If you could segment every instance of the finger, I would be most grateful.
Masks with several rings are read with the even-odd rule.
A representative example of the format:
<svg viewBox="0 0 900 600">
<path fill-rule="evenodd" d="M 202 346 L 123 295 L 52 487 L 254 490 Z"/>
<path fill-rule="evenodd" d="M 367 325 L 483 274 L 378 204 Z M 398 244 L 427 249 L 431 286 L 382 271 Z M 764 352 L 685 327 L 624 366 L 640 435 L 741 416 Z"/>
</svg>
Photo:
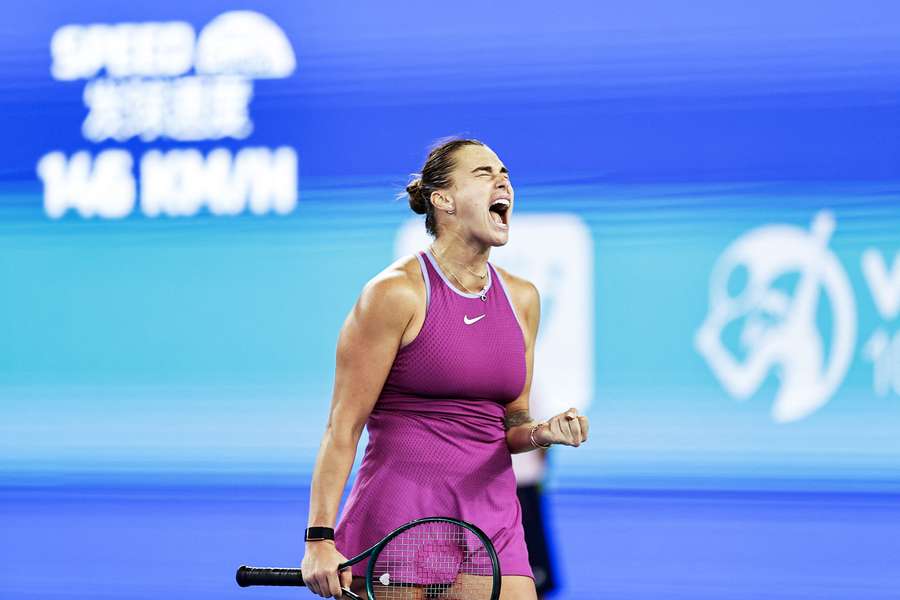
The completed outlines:
<svg viewBox="0 0 900 600">
<path fill-rule="evenodd" d="M 581 433 L 580 432 L 580 424 L 578 420 L 577 408 L 571 407 L 563 414 L 566 420 L 563 427 L 566 432 L 569 445 L 576 447 L 580 444 Z"/>
<path fill-rule="evenodd" d="M 322 598 L 329 596 L 328 587 L 327 575 L 321 573 L 316 580 L 316 593 Z"/>
<path fill-rule="evenodd" d="M 554 433 L 554 443 L 569 445 L 568 425 L 567 422 L 563 416 L 559 415 L 553 419 L 551 429 Z"/>
<path fill-rule="evenodd" d="M 569 427 L 568 427 L 572 442 L 575 447 L 579 446 L 582 440 L 581 423 L 577 417 L 568 423 Z"/>
<path fill-rule="evenodd" d="M 588 438 L 589 424 L 589 419 L 585 416 L 579 416 L 579 420 L 581 424 L 582 438 L 582 442 L 586 442 Z"/>
<path fill-rule="evenodd" d="M 352 572 L 349 567 L 339 571 L 339 577 L 341 582 L 341 586 L 348 589 L 352 586 Z"/>
<path fill-rule="evenodd" d="M 330 573 L 328 576 L 328 584 L 326 589 L 329 591 L 329 595 L 334 598 L 340 598 L 342 594 L 340 583 L 337 573 Z"/>
<path fill-rule="evenodd" d="M 316 577 L 315 593 L 321 597 L 326 597 L 327 593 L 327 576 L 321 574 Z"/>
<path fill-rule="evenodd" d="M 551 429 L 554 433 L 554 437 L 555 443 L 566 445 L 572 445 L 572 438 L 569 426 L 569 421 L 566 420 L 565 413 L 558 415 L 551 420 Z"/>
<path fill-rule="evenodd" d="M 558 418 L 555 417 L 550 419 L 547 423 L 546 428 L 550 436 L 550 443 L 558 443 L 559 440 L 562 439 L 562 433 L 560 429 L 560 424 Z"/>
<path fill-rule="evenodd" d="M 572 434 L 569 430 L 569 423 L 564 412 L 554 417 L 553 423 L 556 427 L 555 428 L 556 435 L 555 439 L 557 444 L 562 444 L 566 446 L 572 446 Z"/>
<path fill-rule="evenodd" d="M 569 423 L 569 429 L 572 433 L 572 440 L 575 444 L 576 447 L 581 445 L 581 419 L 574 417 L 576 418 Z"/>
</svg>

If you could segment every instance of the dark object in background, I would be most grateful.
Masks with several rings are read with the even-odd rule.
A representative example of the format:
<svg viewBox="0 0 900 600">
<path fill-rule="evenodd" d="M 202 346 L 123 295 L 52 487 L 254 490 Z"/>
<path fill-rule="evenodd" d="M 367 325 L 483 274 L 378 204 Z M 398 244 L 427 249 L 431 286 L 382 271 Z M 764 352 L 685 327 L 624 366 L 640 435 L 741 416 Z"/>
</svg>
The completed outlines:
<svg viewBox="0 0 900 600">
<path fill-rule="evenodd" d="M 534 483 L 517 486 L 517 494 L 522 510 L 522 518 L 526 543 L 529 555 L 529 560 L 534 576 L 537 593 L 539 598 L 550 592 L 554 591 L 557 587 L 556 575 L 544 526 L 545 520 L 543 508 L 543 500 L 540 484 Z"/>
</svg>

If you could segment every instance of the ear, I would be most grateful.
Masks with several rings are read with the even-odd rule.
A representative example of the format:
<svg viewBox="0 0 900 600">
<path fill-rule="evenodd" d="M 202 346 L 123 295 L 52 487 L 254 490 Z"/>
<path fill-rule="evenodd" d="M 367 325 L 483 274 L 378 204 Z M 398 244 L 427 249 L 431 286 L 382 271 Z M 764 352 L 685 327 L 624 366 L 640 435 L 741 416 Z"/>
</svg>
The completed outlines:
<svg viewBox="0 0 900 600">
<path fill-rule="evenodd" d="M 430 200 L 432 204 L 436 209 L 444 212 L 453 211 L 455 210 L 454 202 L 441 192 L 435 191 L 430 195 Z"/>
</svg>

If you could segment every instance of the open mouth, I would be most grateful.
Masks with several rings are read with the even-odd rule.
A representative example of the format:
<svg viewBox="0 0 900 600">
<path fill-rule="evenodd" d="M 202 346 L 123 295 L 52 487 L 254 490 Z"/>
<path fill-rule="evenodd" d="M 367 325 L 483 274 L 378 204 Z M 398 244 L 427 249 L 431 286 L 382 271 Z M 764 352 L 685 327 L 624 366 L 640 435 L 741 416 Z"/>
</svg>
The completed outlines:
<svg viewBox="0 0 900 600">
<path fill-rule="evenodd" d="M 489 207 L 489 214 L 492 221 L 499 227 L 504 229 L 508 227 L 508 217 L 511 204 L 509 199 L 503 198 L 496 198 Z"/>
</svg>

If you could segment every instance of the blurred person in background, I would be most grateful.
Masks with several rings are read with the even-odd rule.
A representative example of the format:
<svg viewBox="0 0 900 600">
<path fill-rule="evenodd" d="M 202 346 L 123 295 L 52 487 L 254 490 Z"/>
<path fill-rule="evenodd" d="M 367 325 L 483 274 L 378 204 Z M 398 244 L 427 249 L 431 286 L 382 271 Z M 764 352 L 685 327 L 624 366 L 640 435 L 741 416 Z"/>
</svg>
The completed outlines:
<svg viewBox="0 0 900 600">
<path fill-rule="evenodd" d="M 522 520 L 530 565 L 532 569 L 538 598 L 543 598 L 557 589 L 558 585 L 552 550 L 553 544 L 550 534 L 552 530 L 545 507 L 543 488 L 547 473 L 549 449 L 541 448 L 533 452 L 513 454 L 512 461 L 517 483 L 517 495 L 522 511 Z M 536 386 L 532 388 L 531 407 L 534 416 L 539 417 L 547 411 L 542 401 L 544 393 L 535 393 Z"/>
</svg>

